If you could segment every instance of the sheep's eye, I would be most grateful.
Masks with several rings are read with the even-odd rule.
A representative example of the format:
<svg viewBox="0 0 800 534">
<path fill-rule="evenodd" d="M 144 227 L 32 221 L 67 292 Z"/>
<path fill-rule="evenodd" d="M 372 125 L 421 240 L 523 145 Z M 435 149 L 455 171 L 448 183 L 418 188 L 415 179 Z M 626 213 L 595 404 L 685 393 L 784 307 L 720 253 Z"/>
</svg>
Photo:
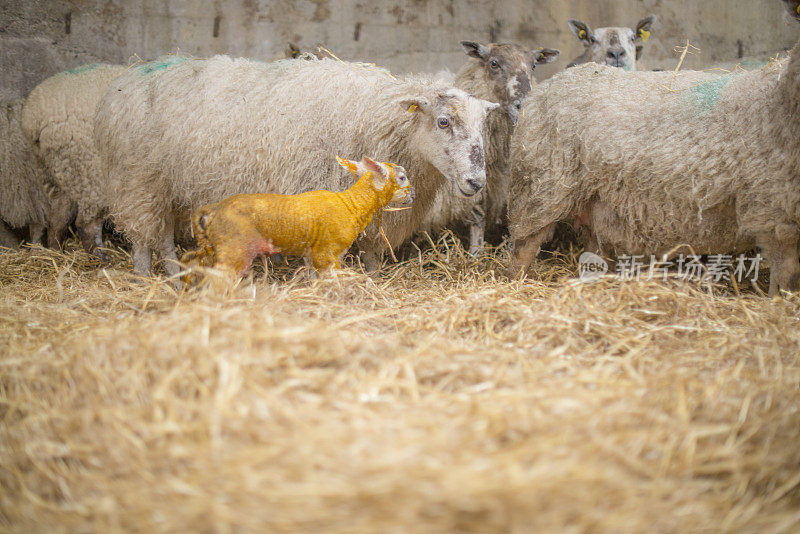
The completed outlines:
<svg viewBox="0 0 800 534">
<path fill-rule="evenodd" d="M 490 67 L 493 69 L 497 69 L 499 68 L 499 64 L 497 60 L 493 59 L 490 62 Z"/>
<path fill-rule="evenodd" d="M 437 122 L 439 128 L 444 129 L 446 129 L 449 125 L 449 121 L 448 119 L 444 117 L 440 117 Z"/>
</svg>

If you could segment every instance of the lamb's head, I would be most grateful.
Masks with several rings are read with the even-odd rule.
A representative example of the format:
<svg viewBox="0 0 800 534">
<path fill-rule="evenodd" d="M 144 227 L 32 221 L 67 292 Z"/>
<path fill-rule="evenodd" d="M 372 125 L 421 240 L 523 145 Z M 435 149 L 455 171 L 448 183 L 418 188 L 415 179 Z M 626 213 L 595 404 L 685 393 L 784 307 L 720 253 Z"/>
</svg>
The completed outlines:
<svg viewBox="0 0 800 534">
<path fill-rule="evenodd" d="M 513 124 L 517 122 L 521 108 L 522 102 L 530 91 L 535 81 L 532 75 L 537 64 L 545 64 L 555 61 L 560 53 L 557 49 L 541 48 L 533 51 L 523 46 L 516 44 L 482 44 L 470 41 L 461 41 L 465 53 L 479 63 L 481 68 L 478 75 L 482 78 L 487 87 L 491 88 L 492 96 L 480 95 L 500 104 L 506 111 Z"/>
<path fill-rule="evenodd" d="M 484 125 L 487 113 L 499 107 L 498 104 L 479 99 L 459 89 L 443 86 L 430 96 L 424 96 L 401 100 L 400 105 L 412 114 L 417 126 L 412 142 L 416 150 L 431 164 L 439 170 L 461 196 L 470 197 L 482 190 L 486 184 L 483 132 Z"/>
<path fill-rule="evenodd" d="M 800 21 L 800 0 L 782 0 L 785 7 L 788 13 L 796 19 L 794 20 Z"/>
<path fill-rule="evenodd" d="M 572 32 L 584 44 L 590 56 L 585 59 L 598 63 L 630 70 L 636 70 L 636 63 L 641 57 L 644 45 L 649 38 L 656 19 L 656 15 L 651 15 L 639 21 L 635 28 L 621 27 L 609 27 L 592 30 L 588 25 L 581 21 L 569 19 L 568 24 Z"/>
<path fill-rule="evenodd" d="M 372 187 L 378 192 L 381 204 L 398 203 L 405 205 L 411 204 L 415 196 L 415 191 L 403 167 L 392 163 L 384 162 L 377 162 L 365 156 L 360 162 L 337 157 L 338 163 L 353 174 L 357 179 L 369 173 Z"/>
</svg>

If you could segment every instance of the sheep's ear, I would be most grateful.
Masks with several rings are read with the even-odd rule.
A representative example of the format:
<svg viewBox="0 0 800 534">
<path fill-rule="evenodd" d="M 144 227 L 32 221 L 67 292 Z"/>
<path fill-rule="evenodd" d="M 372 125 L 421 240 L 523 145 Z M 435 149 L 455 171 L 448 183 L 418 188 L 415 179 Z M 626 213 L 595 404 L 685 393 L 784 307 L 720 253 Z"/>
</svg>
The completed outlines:
<svg viewBox="0 0 800 534">
<path fill-rule="evenodd" d="M 410 113 L 415 113 L 419 111 L 425 112 L 429 110 L 430 105 L 426 98 L 414 98 L 401 100 L 400 103 L 401 107 Z"/>
<path fill-rule="evenodd" d="M 485 112 L 488 113 L 500 107 L 500 104 L 484 100 L 481 100 L 482 103 L 485 109 Z"/>
<path fill-rule="evenodd" d="M 373 182 L 376 188 L 380 190 L 385 186 L 390 172 L 386 166 L 368 157 L 364 157 L 362 160 L 362 164 L 365 169 L 373 174 Z"/>
<path fill-rule="evenodd" d="M 800 0 L 783 0 L 784 5 L 789 14 L 793 16 L 796 20 L 800 21 Z"/>
<path fill-rule="evenodd" d="M 586 46 L 590 46 L 593 42 L 594 37 L 591 29 L 588 25 L 581 21 L 573 19 L 568 20 L 568 24 L 573 34 Z"/>
<path fill-rule="evenodd" d="M 478 59 L 485 60 L 489 57 L 490 51 L 489 47 L 476 42 L 470 41 L 461 41 L 461 45 L 467 55 Z"/>
<path fill-rule="evenodd" d="M 635 41 L 638 45 L 640 45 L 647 42 L 651 34 L 654 25 L 657 19 L 655 15 L 649 15 L 638 22 L 636 28 L 634 29 Z"/>
<path fill-rule="evenodd" d="M 652 32 L 653 26 L 657 19 L 655 15 L 649 15 L 649 16 L 639 21 L 639 22 L 634 30 L 634 39 L 636 50 L 636 58 L 637 62 L 641 58 L 644 46 L 644 45 L 648 40 Z"/>
<path fill-rule="evenodd" d="M 557 59 L 560 55 L 560 51 L 555 49 L 545 48 L 540 48 L 534 52 L 534 60 L 535 64 L 546 64 L 551 63 Z"/>
</svg>

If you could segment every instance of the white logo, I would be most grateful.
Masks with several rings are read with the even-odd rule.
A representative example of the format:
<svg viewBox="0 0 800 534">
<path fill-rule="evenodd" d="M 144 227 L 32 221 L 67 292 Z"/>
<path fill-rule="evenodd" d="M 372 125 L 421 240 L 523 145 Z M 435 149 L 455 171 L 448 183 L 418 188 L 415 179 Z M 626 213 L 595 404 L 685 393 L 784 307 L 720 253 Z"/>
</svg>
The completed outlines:
<svg viewBox="0 0 800 534">
<path fill-rule="evenodd" d="M 583 252 L 579 258 L 578 273 L 579 271 L 579 279 L 583 282 L 593 282 L 602 278 L 608 271 L 608 265 L 606 261 L 596 254 L 589 252 Z"/>
</svg>

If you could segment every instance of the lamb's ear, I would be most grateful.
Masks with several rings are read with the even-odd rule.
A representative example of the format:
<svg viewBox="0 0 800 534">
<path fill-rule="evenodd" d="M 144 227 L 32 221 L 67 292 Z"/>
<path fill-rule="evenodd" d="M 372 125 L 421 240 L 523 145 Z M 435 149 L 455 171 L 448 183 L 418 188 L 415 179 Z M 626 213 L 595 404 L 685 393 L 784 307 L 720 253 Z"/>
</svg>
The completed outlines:
<svg viewBox="0 0 800 534">
<path fill-rule="evenodd" d="M 537 64 L 546 64 L 551 63 L 557 59 L 560 55 L 560 51 L 555 49 L 545 48 L 540 48 L 534 52 L 534 62 Z"/>
<path fill-rule="evenodd" d="M 490 51 L 489 47 L 476 42 L 470 41 L 461 41 L 461 45 L 465 52 L 468 56 L 483 60 L 485 61 L 489 56 Z"/>
<path fill-rule="evenodd" d="M 783 0 L 784 6 L 791 16 L 793 16 L 796 20 L 800 21 L 800 0 Z"/>
<path fill-rule="evenodd" d="M 337 161 L 341 166 L 347 170 L 352 173 L 355 178 L 358 179 L 360 175 L 364 174 L 366 171 L 361 163 L 336 156 Z"/>
<path fill-rule="evenodd" d="M 368 157 L 364 157 L 361 163 L 366 170 L 372 172 L 373 176 L 373 182 L 376 188 L 380 190 L 385 186 L 390 172 L 386 166 Z"/>
<path fill-rule="evenodd" d="M 573 34 L 586 46 L 590 46 L 593 42 L 594 37 L 591 29 L 588 25 L 581 21 L 573 19 L 568 20 L 568 24 Z"/>
<path fill-rule="evenodd" d="M 413 98 L 401 100 L 400 103 L 401 107 L 410 113 L 414 113 L 420 111 L 426 112 L 429 111 L 430 105 L 427 99 L 422 97 L 418 98 Z"/>
</svg>

